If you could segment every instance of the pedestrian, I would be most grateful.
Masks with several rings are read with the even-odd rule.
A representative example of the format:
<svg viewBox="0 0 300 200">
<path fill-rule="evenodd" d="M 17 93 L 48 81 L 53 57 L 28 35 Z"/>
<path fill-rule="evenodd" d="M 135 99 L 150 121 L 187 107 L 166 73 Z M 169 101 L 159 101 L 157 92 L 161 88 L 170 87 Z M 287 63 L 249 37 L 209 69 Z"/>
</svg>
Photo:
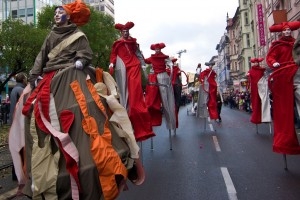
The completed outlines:
<svg viewBox="0 0 300 200">
<path fill-rule="evenodd" d="M 219 91 L 217 91 L 217 104 L 218 114 L 219 116 L 217 121 L 220 122 L 222 122 L 221 113 L 223 101 L 223 97 L 222 99 L 221 95 Z"/>
<path fill-rule="evenodd" d="M 151 51 L 152 50 L 156 52 L 149 57 L 145 59 L 145 62 L 152 65 L 152 68 L 154 72 L 155 79 L 157 80 L 156 87 L 158 87 L 160 96 L 151 96 L 147 95 L 146 98 L 150 98 L 153 99 L 158 98 L 162 101 L 156 101 L 156 103 L 161 104 L 163 109 L 163 113 L 165 117 L 167 129 L 171 130 L 175 130 L 176 128 L 176 120 L 175 109 L 176 109 L 175 105 L 174 92 L 171 78 L 167 71 L 167 67 L 168 65 L 171 69 L 173 67 L 173 63 L 168 55 L 165 55 L 161 50 L 166 47 L 164 43 L 155 43 L 150 46 Z"/>
<path fill-rule="evenodd" d="M 294 102 L 296 102 L 298 109 L 300 101 L 299 97 L 300 81 L 300 73 L 299 68 L 294 61 L 292 56 L 292 52 L 295 41 L 291 34 L 293 30 L 297 30 L 300 26 L 300 21 L 295 21 L 293 22 L 283 22 L 269 27 L 270 32 L 281 32 L 282 36 L 277 40 L 272 43 L 266 57 L 268 67 L 273 70 L 268 80 L 269 87 L 272 97 L 272 113 L 274 128 L 274 132 L 273 151 L 278 153 L 287 154 L 300 154 L 300 148 L 295 129 L 294 116 Z"/>
<path fill-rule="evenodd" d="M 25 73 L 21 72 L 21 73 L 16 74 L 15 78 L 16 82 L 16 84 L 13 88 L 10 94 L 10 98 L 9 96 L 10 101 L 9 118 L 8 123 L 11 125 L 13 121 L 15 108 L 18 101 L 24 89 L 27 84 L 27 77 Z M 14 165 L 12 168 L 12 178 L 14 181 L 18 180 L 17 176 L 16 175 Z M 20 152 L 20 154 L 24 154 L 22 153 Z M 19 187 L 22 188 L 22 186 Z M 23 156 L 22 158 L 24 158 Z"/>
<path fill-rule="evenodd" d="M 80 0 L 71 3 L 55 7 L 54 14 L 55 24 L 45 40 L 30 72 L 28 80 L 32 90 L 21 112 L 26 116 L 25 133 L 26 171 L 29 176 L 22 192 L 33 199 L 116 199 L 128 174 L 125 164 L 123 163 L 113 145 L 120 144 L 116 133 L 108 120 L 109 112 L 105 101 L 98 95 L 94 85 L 97 81 L 95 70 L 91 65 L 93 53 L 86 36 L 78 27 L 84 25 L 90 20 L 90 9 Z M 130 153 L 125 150 L 125 154 Z"/>
<path fill-rule="evenodd" d="M 16 82 L 16 84 L 13 88 L 10 94 L 10 107 L 9 120 L 9 124 L 12 124 L 14 112 L 15 107 L 23 91 L 27 84 L 27 77 L 25 73 L 21 72 L 21 73 L 16 74 L 15 78 Z"/>
<path fill-rule="evenodd" d="M 151 121 L 151 117 L 145 102 L 144 92 L 142 86 L 142 79 L 141 70 L 145 70 L 146 67 L 143 56 L 139 48 L 139 45 L 136 38 L 131 37 L 129 32 L 132 27 L 134 27 L 134 22 L 128 22 L 125 24 L 121 24 L 119 23 L 115 24 L 115 28 L 119 30 L 122 36 L 117 40 L 113 44 L 111 53 L 110 58 L 110 63 L 109 67 L 110 73 L 115 75 L 116 82 L 119 88 L 120 94 L 120 103 L 127 109 L 130 120 L 132 124 L 134 130 L 134 134 L 137 141 L 143 141 L 156 135 L 153 131 Z"/>
</svg>

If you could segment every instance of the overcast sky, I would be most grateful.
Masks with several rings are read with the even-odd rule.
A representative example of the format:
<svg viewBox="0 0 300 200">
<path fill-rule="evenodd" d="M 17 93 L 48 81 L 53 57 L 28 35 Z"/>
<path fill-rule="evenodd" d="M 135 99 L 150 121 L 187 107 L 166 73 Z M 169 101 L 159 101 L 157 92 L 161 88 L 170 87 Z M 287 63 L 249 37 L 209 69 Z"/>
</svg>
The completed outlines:
<svg viewBox="0 0 300 200">
<path fill-rule="evenodd" d="M 156 43 L 164 42 L 167 46 L 161 51 L 167 55 L 179 58 L 177 52 L 186 49 L 186 53 L 181 53 L 181 62 L 182 70 L 189 72 L 195 72 L 197 64 L 201 63 L 204 67 L 204 63 L 209 61 L 215 55 L 217 55 L 216 47 L 225 31 L 226 25 L 226 17 L 228 12 L 229 18 L 233 17 L 238 6 L 238 0 L 150 0 L 114 0 L 115 16 L 115 22 L 124 24 L 130 20 L 136 24 L 130 31 L 131 36 L 136 38 L 145 57 L 149 57 L 154 51 L 150 50 L 150 45 Z"/>
</svg>

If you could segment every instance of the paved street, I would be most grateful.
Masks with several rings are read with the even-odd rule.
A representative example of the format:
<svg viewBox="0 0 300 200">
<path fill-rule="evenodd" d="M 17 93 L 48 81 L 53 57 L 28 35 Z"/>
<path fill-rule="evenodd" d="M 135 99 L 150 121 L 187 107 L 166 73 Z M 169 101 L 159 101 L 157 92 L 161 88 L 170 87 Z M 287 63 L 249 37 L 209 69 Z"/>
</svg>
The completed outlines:
<svg viewBox="0 0 300 200">
<path fill-rule="evenodd" d="M 272 136 L 269 124 L 262 124 L 257 126 L 249 122 L 250 114 L 239 110 L 233 110 L 228 107 L 224 107 L 221 114 L 223 122 L 220 124 L 199 119 L 192 115 L 187 115 L 187 109 L 192 105 L 188 105 L 181 108 L 179 117 L 180 123 L 175 136 L 172 132 L 172 150 L 170 150 L 169 133 L 164 124 L 163 126 L 154 128 L 157 135 L 153 140 L 153 149 L 151 149 L 151 139 L 139 144 L 142 146 L 143 161 L 146 172 L 146 179 L 144 184 L 140 186 L 135 186 L 129 182 L 128 184 L 129 190 L 122 192 L 118 200 L 201 200 L 300 200 L 300 156 L 287 156 L 288 171 L 284 170 L 284 161 L 282 155 L 272 152 Z M 3 199 L 3 190 L 0 190 L 0 198 Z"/>
<path fill-rule="evenodd" d="M 168 132 L 164 126 L 156 128 L 157 135 L 153 142 L 154 149 L 151 151 L 151 144 L 150 140 L 143 143 L 143 160 L 147 175 L 145 183 L 140 186 L 134 186 L 129 183 L 129 191 L 123 192 L 118 200 L 137 200 L 141 199 L 150 200 L 233 200 L 300 200 L 300 156 L 287 156 L 288 171 L 284 170 L 283 156 L 272 152 L 272 137 L 269 124 L 264 124 L 256 126 L 249 122 L 250 114 L 239 110 L 233 110 L 228 107 L 223 107 L 222 114 L 223 123 L 219 125 L 217 122 L 207 122 L 194 116 L 187 116 L 186 110 L 190 105 L 185 106 L 187 107 L 182 107 L 180 113 L 180 124 L 176 136 L 172 136 L 173 150 L 169 151 L 169 145 Z"/>
</svg>

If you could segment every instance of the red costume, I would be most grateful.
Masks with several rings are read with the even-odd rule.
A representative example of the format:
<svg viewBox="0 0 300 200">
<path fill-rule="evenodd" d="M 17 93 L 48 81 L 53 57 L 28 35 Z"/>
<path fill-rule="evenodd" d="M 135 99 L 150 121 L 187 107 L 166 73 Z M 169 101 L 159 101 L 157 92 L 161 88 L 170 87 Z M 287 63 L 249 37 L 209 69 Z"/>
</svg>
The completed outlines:
<svg viewBox="0 0 300 200">
<path fill-rule="evenodd" d="M 217 84 L 215 80 L 216 74 L 213 69 L 209 68 L 206 69 L 200 73 L 199 78 L 199 79 L 204 91 L 208 93 L 208 97 L 207 106 L 210 119 L 215 120 L 219 119 L 219 116 L 217 106 Z M 208 90 L 208 91 L 205 90 L 204 85 L 204 83 L 206 79 L 209 85 Z"/>
<path fill-rule="evenodd" d="M 139 49 L 135 38 L 130 37 L 126 38 L 123 37 L 114 42 L 112 47 L 112 51 L 110 57 L 110 62 L 116 65 L 116 76 L 117 76 L 117 70 L 121 71 L 123 69 L 119 69 L 125 67 L 125 75 L 118 75 L 123 76 L 121 81 L 117 81 L 120 77 L 115 77 L 119 88 L 125 88 L 123 91 L 124 93 L 121 98 L 125 99 L 125 102 L 121 102 L 123 106 L 127 109 L 129 117 L 133 127 L 135 136 L 137 141 L 142 141 L 156 135 L 152 132 L 151 118 L 145 103 L 142 86 L 141 79 L 141 61 L 136 53 Z M 134 26 L 133 22 L 128 22 L 124 25 L 120 24 L 116 24 L 114 28 L 121 30 L 121 31 L 128 30 Z M 121 63 L 119 67 L 117 63 Z"/>
<path fill-rule="evenodd" d="M 178 65 L 176 64 L 177 58 L 173 58 L 172 61 L 173 62 L 172 75 L 171 79 L 173 88 L 175 104 L 175 108 L 176 122 L 176 127 L 177 129 L 179 124 L 178 120 L 178 116 L 181 99 L 182 87 L 181 76 L 181 72 L 182 72 Z M 170 76 L 171 74 L 171 69 L 169 68 L 167 68 L 167 71 Z"/>
<path fill-rule="evenodd" d="M 262 114 L 261 101 L 258 90 L 258 82 L 264 74 L 265 68 L 260 67 L 259 64 L 263 59 L 264 58 L 253 58 L 249 61 L 254 64 L 251 68 L 248 73 L 250 87 L 251 89 L 251 98 L 252 112 L 250 121 L 255 124 L 257 124 L 261 123 L 262 118 Z"/>
<path fill-rule="evenodd" d="M 162 105 L 164 116 L 166 120 L 166 124 L 168 129 L 176 129 L 175 105 L 174 100 L 174 96 L 173 89 L 170 76 L 168 75 L 167 70 L 166 64 L 173 65 L 169 57 L 161 52 L 161 49 L 165 47 L 165 43 L 157 43 L 150 46 L 151 50 L 155 50 L 155 54 L 151 54 L 151 56 L 144 61 L 148 64 L 151 64 L 154 72 L 152 76 L 156 76 L 156 82 L 157 80 L 156 86 L 159 90 L 160 96 L 151 96 L 148 94 L 146 94 L 146 102 L 150 103 L 154 103 L 157 105 L 146 104 L 153 109 L 154 107 L 158 108 L 158 104 Z M 161 99 L 161 102 L 157 101 Z M 155 111 L 155 114 L 159 113 Z"/>
<path fill-rule="evenodd" d="M 269 78 L 269 88 L 272 94 L 272 104 L 274 128 L 274 132 L 273 151 L 278 153 L 287 154 L 300 154 L 300 148 L 295 129 L 294 116 L 294 96 L 294 85 L 293 80 L 298 68 L 294 62 L 292 56 L 292 51 L 295 39 L 290 36 L 283 36 L 277 41 L 273 42 L 270 49 L 267 55 L 266 59 L 268 66 L 274 70 Z M 289 31 L 298 29 L 300 26 L 300 22 L 285 22 L 280 24 L 271 26 L 270 29 L 271 32 L 277 32 L 289 30 Z M 281 65 L 274 68 L 274 63 L 278 63 Z"/>
</svg>

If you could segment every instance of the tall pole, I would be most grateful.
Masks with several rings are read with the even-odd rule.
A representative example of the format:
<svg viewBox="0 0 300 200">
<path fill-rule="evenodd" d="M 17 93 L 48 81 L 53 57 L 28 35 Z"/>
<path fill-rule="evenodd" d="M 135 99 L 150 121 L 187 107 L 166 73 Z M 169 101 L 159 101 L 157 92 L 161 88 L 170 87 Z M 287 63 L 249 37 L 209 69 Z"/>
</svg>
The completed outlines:
<svg viewBox="0 0 300 200">
<path fill-rule="evenodd" d="M 186 49 L 182 50 L 181 50 L 177 52 L 179 60 L 179 68 L 181 69 L 182 68 L 181 65 L 181 55 L 182 53 L 186 53 Z"/>
</svg>

